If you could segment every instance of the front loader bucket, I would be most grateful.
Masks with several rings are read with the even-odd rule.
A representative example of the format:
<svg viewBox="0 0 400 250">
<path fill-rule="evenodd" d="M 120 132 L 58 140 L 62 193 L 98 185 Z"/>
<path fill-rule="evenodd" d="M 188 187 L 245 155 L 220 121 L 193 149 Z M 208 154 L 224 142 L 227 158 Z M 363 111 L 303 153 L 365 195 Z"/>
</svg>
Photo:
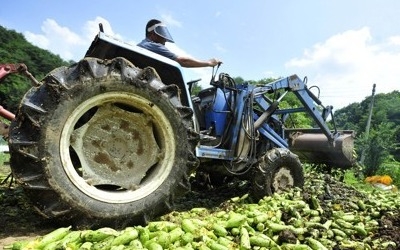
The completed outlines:
<svg viewBox="0 0 400 250">
<path fill-rule="evenodd" d="M 325 164 L 332 167 L 344 168 L 349 168 L 355 165 L 356 161 L 353 151 L 354 147 L 354 131 L 338 131 L 338 135 L 333 142 L 329 141 L 326 135 L 319 130 L 309 129 L 301 129 L 299 130 L 293 130 L 289 131 L 289 149 L 299 156 L 300 160 L 304 162 L 318 164 Z"/>
</svg>

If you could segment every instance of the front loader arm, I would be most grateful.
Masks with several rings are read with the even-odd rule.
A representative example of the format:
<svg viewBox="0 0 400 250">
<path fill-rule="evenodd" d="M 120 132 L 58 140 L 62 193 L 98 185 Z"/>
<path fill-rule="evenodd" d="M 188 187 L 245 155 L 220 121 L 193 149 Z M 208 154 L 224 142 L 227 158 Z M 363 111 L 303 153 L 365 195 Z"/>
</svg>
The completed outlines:
<svg viewBox="0 0 400 250">
<path fill-rule="evenodd" d="M 308 113 L 311 116 L 318 126 L 323 134 L 327 137 L 329 141 L 333 141 L 336 135 L 330 131 L 326 123 L 326 119 L 332 108 L 331 106 L 323 107 L 321 101 L 308 89 L 306 84 L 296 75 L 294 75 L 284 78 L 283 78 L 268 84 L 269 87 L 274 91 L 282 89 L 288 91 L 293 92 L 303 105 L 302 108 L 283 110 L 276 110 L 275 114 L 285 113 L 304 112 Z"/>
<path fill-rule="evenodd" d="M 306 83 L 300 79 L 297 75 L 293 75 L 268 84 L 264 87 L 269 87 L 271 92 L 278 90 L 284 90 L 288 92 L 293 92 L 303 106 L 298 108 L 284 109 L 278 109 L 277 105 L 284 95 L 273 101 L 262 98 L 258 100 L 262 107 L 267 107 L 264 112 L 255 122 L 255 128 L 258 124 L 262 124 L 272 115 L 286 115 L 297 112 L 305 112 L 313 119 L 319 128 L 307 129 L 301 128 L 289 129 L 285 129 L 285 137 L 287 136 L 289 149 L 299 155 L 302 160 L 306 162 L 318 164 L 325 164 L 345 168 L 353 166 L 355 162 L 353 151 L 354 145 L 354 131 L 339 131 L 335 129 L 331 131 L 326 122 L 328 115 L 332 115 L 332 106 L 328 106 L 324 107 L 321 102 L 307 87 Z"/>
<path fill-rule="evenodd" d="M 327 117 L 331 112 L 332 106 L 323 107 L 321 102 L 310 90 L 302 80 L 296 75 L 291 75 L 293 76 L 288 77 L 289 87 L 292 91 L 297 97 L 303 105 L 307 112 L 314 120 L 317 124 L 321 131 L 328 139 L 331 143 L 335 139 L 337 132 L 332 133 L 328 127 L 326 121 Z M 318 108 L 320 106 L 322 110 Z"/>
</svg>

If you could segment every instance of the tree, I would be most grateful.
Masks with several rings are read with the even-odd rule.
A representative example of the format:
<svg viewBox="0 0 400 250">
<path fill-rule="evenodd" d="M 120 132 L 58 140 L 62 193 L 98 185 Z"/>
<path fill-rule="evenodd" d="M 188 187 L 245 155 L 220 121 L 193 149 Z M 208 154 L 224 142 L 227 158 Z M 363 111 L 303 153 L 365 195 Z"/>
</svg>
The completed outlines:
<svg viewBox="0 0 400 250">
<path fill-rule="evenodd" d="M 362 117 L 365 113 L 361 108 L 361 107 L 360 103 L 353 103 L 341 109 L 337 110 L 334 114 L 335 119 L 334 120 L 337 126 L 338 127 L 344 129 L 350 130 L 361 131 L 361 129 L 359 126 L 359 122 Z"/>
<path fill-rule="evenodd" d="M 362 133 L 356 143 L 360 150 L 365 150 L 364 173 L 367 177 L 375 174 L 383 162 L 389 157 L 392 150 L 396 149 L 397 145 L 396 138 L 393 137 L 393 133 L 394 123 L 382 123 L 375 127 L 371 129 L 368 136 L 364 133 Z"/>
<path fill-rule="evenodd" d="M 293 113 L 289 115 L 285 121 L 284 125 L 288 128 L 311 128 L 313 124 L 313 120 L 308 114 L 301 112 Z M 293 93 L 289 92 L 280 102 L 279 107 L 281 109 L 298 108 L 303 106 L 300 101 Z M 281 78 L 265 78 L 258 80 L 249 80 L 245 81 L 242 77 L 234 77 L 234 79 L 237 84 L 247 82 L 247 83 L 255 86 L 264 85 L 275 81 Z M 286 90 L 278 90 L 273 93 L 266 95 L 269 99 L 273 101 L 279 98 Z"/>
<path fill-rule="evenodd" d="M 395 91 L 385 94 L 376 94 L 374 102 L 374 106 L 372 115 L 371 130 L 378 131 L 382 129 L 382 124 L 391 124 L 388 131 L 384 133 L 389 133 L 391 138 L 396 142 L 400 142 L 400 111 L 398 107 L 400 107 L 400 91 Z M 356 148 L 358 155 L 361 155 L 362 150 L 361 145 L 366 145 L 364 133 L 368 117 L 368 113 L 371 100 L 371 95 L 359 103 L 353 103 L 341 109 L 337 110 L 334 114 L 336 123 L 339 128 L 347 130 L 354 130 L 356 133 Z M 400 161 L 400 149 L 396 147 L 381 148 L 386 153 L 393 156 L 395 160 Z M 371 135 L 370 139 L 373 140 L 373 136 Z M 375 143 L 371 141 L 372 145 Z"/>
<path fill-rule="evenodd" d="M 242 77 L 238 76 L 239 77 L 235 77 L 233 78 L 236 84 L 241 84 L 245 82 L 245 81 Z"/>
<path fill-rule="evenodd" d="M 202 89 L 202 88 L 198 82 L 196 82 L 192 85 L 191 94 L 193 95 L 197 95 Z"/>
<path fill-rule="evenodd" d="M 13 30 L 9 30 L 1 26 L 0 27 L 0 42 L 1 46 L 0 51 L 0 64 L 11 63 L 24 63 L 28 68 L 29 72 L 37 78 L 35 79 L 41 79 L 48 73 L 57 67 L 69 65 L 70 63 L 63 60 L 57 55 L 55 55 L 48 51 L 39 48 L 31 44 L 25 39 L 23 35 Z M 31 86 L 30 82 L 27 78 L 20 75 L 10 75 L 0 83 L 0 105 L 15 113 L 22 97 Z"/>
</svg>

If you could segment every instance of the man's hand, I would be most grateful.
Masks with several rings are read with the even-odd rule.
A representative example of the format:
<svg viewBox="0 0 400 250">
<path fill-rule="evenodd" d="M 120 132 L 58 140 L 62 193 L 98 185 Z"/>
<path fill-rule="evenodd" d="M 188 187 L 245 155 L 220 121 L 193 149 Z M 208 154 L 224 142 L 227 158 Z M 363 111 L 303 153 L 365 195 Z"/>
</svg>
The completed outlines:
<svg viewBox="0 0 400 250">
<path fill-rule="evenodd" d="M 218 60 L 219 59 L 211 58 L 213 59 L 209 59 L 208 63 L 209 61 L 209 66 L 212 67 L 216 66 L 217 65 L 222 64 L 222 61 Z"/>
</svg>

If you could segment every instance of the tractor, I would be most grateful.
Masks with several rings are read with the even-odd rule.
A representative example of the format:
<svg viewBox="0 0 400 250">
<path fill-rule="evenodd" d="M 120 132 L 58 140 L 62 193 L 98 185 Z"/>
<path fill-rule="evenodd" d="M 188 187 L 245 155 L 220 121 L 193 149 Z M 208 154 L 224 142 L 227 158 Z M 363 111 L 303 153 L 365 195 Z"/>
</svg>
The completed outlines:
<svg viewBox="0 0 400 250">
<path fill-rule="evenodd" d="M 10 164 L 13 176 L 23 188 L 36 210 L 46 218 L 76 225 L 92 227 L 107 226 L 120 228 L 131 224 L 144 224 L 170 210 L 176 198 L 188 192 L 191 187 L 190 178 L 200 173 L 207 176 L 214 183 L 222 182 L 227 177 L 248 181 L 251 185 L 249 192 L 256 199 L 295 187 L 302 187 L 304 182 L 303 163 L 323 164 L 335 168 L 348 168 L 354 165 L 353 147 L 354 131 L 343 131 L 328 125 L 328 118 L 333 117 L 332 106 L 323 106 L 320 100 L 307 86 L 307 82 L 294 75 L 265 84 L 256 86 L 246 83 L 237 83 L 228 73 L 218 73 L 219 65 L 212 69 L 210 86 L 195 94 L 191 92 L 196 81 L 185 81 L 181 67 L 174 61 L 134 45 L 119 40 L 100 31 L 91 44 L 82 60 L 70 66 L 57 68 L 38 81 L 27 72 L 26 67 L 21 67 L 13 72 L 24 72 L 32 80 L 33 85 L 24 96 L 15 115 L 2 111 L 2 116 L 12 121 L 7 134 L 10 154 Z M 314 128 L 286 128 L 285 121 L 300 111 L 313 119 Z M 294 94 L 302 104 L 298 107 L 285 108 L 280 105 L 288 94 Z M 4 64 L 1 78 L 13 71 L 5 71 Z"/>
</svg>

